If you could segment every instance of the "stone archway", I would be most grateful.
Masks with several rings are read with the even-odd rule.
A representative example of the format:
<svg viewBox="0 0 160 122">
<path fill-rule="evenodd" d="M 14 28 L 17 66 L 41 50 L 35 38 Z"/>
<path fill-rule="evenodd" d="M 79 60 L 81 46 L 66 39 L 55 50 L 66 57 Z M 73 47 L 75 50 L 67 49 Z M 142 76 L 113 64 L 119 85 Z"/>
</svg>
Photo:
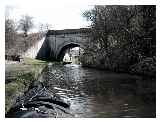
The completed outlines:
<svg viewBox="0 0 160 122">
<path fill-rule="evenodd" d="M 62 47 L 57 56 L 57 60 L 60 61 L 62 61 L 67 49 L 76 47 L 80 47 L 80 45 L 72 43 L 68 44 Z"/>
</svg>

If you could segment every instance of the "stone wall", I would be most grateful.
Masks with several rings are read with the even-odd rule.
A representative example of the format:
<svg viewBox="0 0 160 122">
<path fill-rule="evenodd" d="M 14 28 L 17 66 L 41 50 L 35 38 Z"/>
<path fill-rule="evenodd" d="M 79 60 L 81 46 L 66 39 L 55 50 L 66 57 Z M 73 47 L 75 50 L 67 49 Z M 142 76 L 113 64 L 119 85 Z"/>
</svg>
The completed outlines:
<svg viewBox="0 0 160 122">
<path fill-rule="evenodd" d="M 66 48 L 71 48 L 79 46 L 81 47 L 85 46 L 88 40 L 87 31 L 84 29 L 69 29 L 65 30 L 56 30 L 58 31 L 52 30 L 48 31 L 47 35 L 46 36 L 45 40 L 37 55 L 37 59 L 46 60 L 61 60 L 61 58 L 59 58 L 64 56 L 63 50 L 65 53 Z"/>
</svg>

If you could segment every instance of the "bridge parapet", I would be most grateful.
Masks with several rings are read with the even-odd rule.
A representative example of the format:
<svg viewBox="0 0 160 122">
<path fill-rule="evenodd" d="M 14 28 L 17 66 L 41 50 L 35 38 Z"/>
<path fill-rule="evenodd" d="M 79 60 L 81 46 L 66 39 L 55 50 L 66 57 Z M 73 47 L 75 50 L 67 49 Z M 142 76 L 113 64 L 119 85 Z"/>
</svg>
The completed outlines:
<svg viewBox="0 0 160 122">
<path fill-rule="evenodd" d="M 68 34 L 72 34 L 83 33 L 87 33 L 91 32 L 91 29 L 89 28 L 81 28 L 79 29 L 71 29 L 57 30 L 49 30 L 46 35 L 48 36 L 51 35 L 57 35 Z"/>
<path fill-rule="evenodd" d="M 42 47 L 39 52 L 37 56 L 38 59 L 58 60 L 58 61 L 62 60 L 65 53 L 65 50 L 67 50 L 67 48 L 80 47 L 84 47 L 88 40 L 88 36 L 91 31 L 91 29 L 89 28 L 82 28 L 78 29 L 73 29 L 55 30 L 49 30 L 46 35 L 46 38 Z"/>
</svg>

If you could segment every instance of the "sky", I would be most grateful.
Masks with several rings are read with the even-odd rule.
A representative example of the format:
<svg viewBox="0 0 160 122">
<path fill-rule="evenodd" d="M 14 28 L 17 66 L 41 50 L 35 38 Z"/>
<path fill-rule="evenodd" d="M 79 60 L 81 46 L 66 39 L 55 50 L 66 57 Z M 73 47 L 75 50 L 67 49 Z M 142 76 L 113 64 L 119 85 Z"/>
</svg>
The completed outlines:
<svg viewBox="0 0 160 122">
<path fill-rule="evenodd" d="M 56 1 L 56 2 L 53 0 L 5 0 L 5 14 L 9 15 L 10 18 L 12 18 L 17 21 L 21 18 L 22 15 L 26 15 L 26 14 L 33 17 L 33 20 L 37 28 L 38 28 L 39 24 L 42 23 L 46 24 L 47 23 L 51 25 L 52 29 L 58 30 L 63 29 L 68 29 L 81 28 L 89 26 L 90 24 L 82 15 L 82 13 L 86 10 L 93 8 L 93 5 L 89 5 L 76 2 L 72 2 L 70 3 L 60 0 Z"/>
<path fill-rule="evenodd" d="M 0 9 L 2 6 L 9 7 L 10 9 L 9 15 L 13 18 L 18 21 L 22 15 L 28 14 L 29 15 L 33 17 L 35 19 L 33 19 L 36 26 L 37 28 L 40 23 L 47 23 L 53 26 L 51 29 L 61 30 L 59 29 L 69 29 L 80 28 L 89 26 L 91 22 L 86 21 L 86 19 L 82 17 L 82 13 L 86 10 L 93 8 L 93 5 L 100 5 L 119 4 L 126 4 L 126 2 L 124 1 L 127 1 L 127 4 L 134 4 L 133 1 L 144 1 L 142 0 L 97 0 L 0 0 Z M 3 10 L 1 8 L 0 16 L 3 14 Z M 151 1 L 149 0 L 144 0 L 147 1 Z"/>
</svg>

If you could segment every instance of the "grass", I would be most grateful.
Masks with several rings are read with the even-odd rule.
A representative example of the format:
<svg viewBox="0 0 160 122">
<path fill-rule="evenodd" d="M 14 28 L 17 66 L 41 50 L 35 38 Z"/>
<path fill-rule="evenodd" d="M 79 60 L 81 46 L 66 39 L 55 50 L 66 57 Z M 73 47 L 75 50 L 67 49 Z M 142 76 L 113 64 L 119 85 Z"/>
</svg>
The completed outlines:
<svg viewBox="0 0 160 122">
<path fill-rule="evenodd" d="M 48 62 L 35 59 L 29 58 L 24 58 L 24 64 L 29 65 L 40 65 L 48 63 Z"/>
<path fill-rule="evenodd" d="M 7 113 L 9 109 L 10 109 L 12 105 L 16 103 L 16 99 L 20 96 L 24 94 L 24 92 L 28 90 L 28 88 L 32 82 L 36 80 L 44 67 L 49 63 L 47 62 L 38 60 L 29 58 L 24 58 L 24 59 L 23 63 L 17 64 L 11 64 L 6 68 L 10 69 L 5 73 L 6 75 L 6 81 L 9 78 L 11 78 L 11 82 L 5 84 L 5 112 Z M 10 77 L 14 77 L 13 79 Z"/>
</svg>

